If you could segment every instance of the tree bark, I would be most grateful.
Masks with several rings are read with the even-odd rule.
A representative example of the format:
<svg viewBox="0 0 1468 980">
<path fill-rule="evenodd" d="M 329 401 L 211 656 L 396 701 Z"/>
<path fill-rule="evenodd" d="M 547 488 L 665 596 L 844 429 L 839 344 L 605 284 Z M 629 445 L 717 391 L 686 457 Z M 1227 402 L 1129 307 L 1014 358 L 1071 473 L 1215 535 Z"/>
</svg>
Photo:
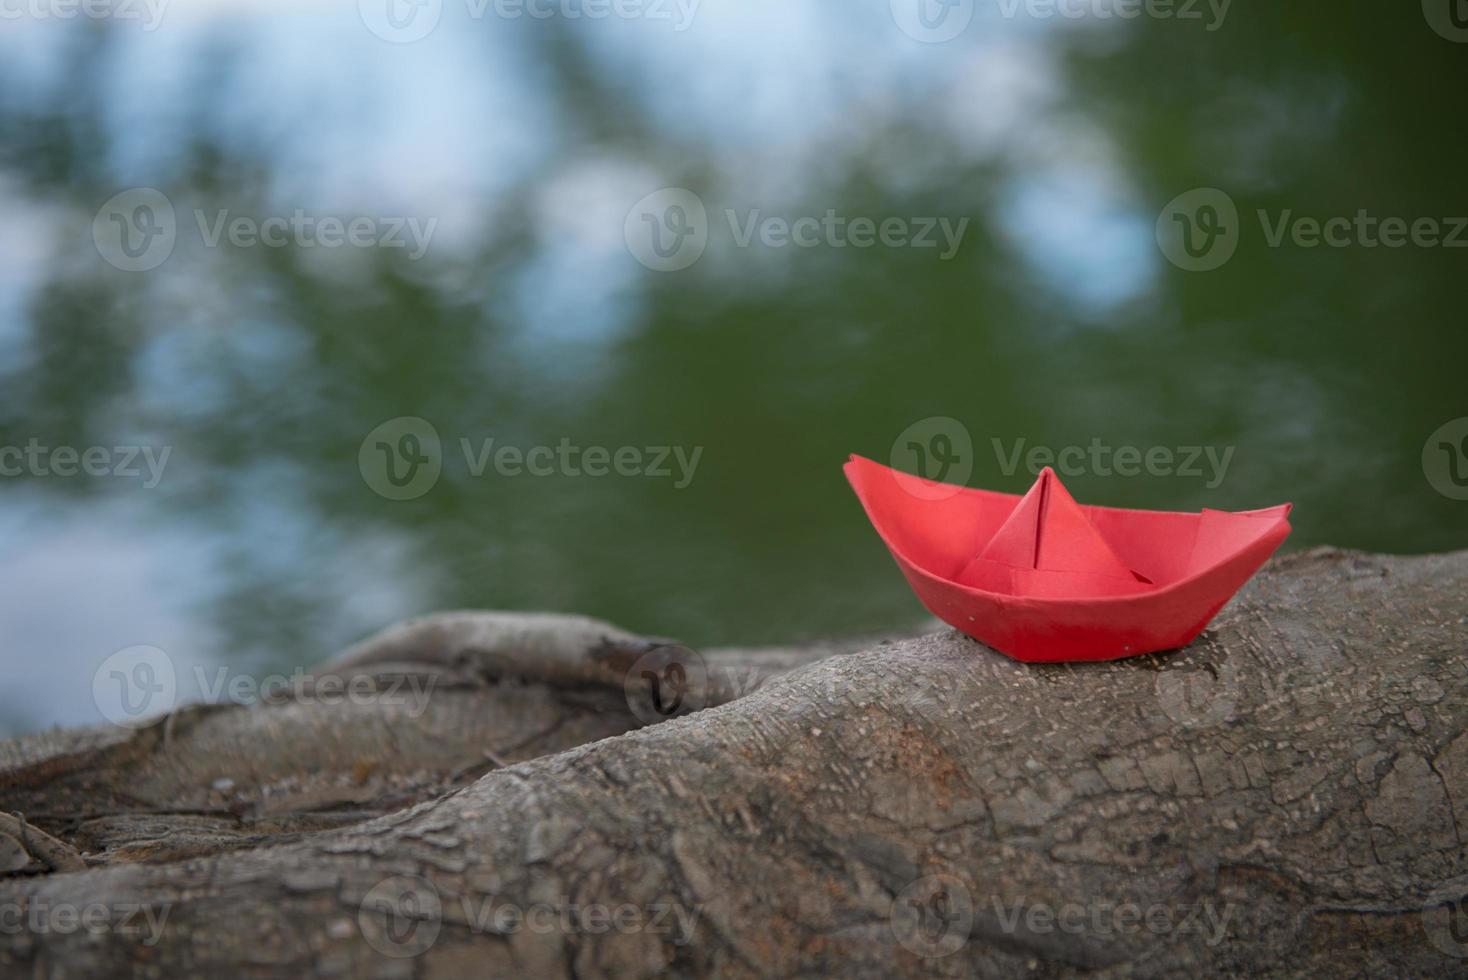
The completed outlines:
<svg viewBox="0 0 1468 980">
<path fill-rule="evenodd" d="M 1403 558 L 1320 550 L 1274 560 L 1188 649 L 1113 663 L 1039 666 L 1016 663 L 949 629 L 913 638 L 770 650 L 691 650 L 580 618 L 456 612 L 405 624 L 351 650 L 290 696 L 255 706 L 191 706 L 141 730 L 96 728 L 20 738 L 0 749 L 0 973 L 8 975 L 537 977 L 760 976 L 1386 975 L 1461 975 L 1468 956 L 1468 553 Z"/>
</svg>

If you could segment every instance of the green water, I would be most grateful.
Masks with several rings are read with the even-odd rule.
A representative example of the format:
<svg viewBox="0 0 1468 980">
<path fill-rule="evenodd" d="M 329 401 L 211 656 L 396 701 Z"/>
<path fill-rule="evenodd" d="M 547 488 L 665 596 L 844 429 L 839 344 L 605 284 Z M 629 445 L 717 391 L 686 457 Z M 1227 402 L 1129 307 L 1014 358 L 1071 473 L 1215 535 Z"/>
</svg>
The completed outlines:
<svg viewBox="0 0 1468 980">
<path fill-rule="evenodd" d="M 923 615 L 847 489 L 839 468 L 850 452 L 910 465 L 909 441 L 940 451 L 936 416 L 959 420 L 973 446 L 958 464 L 972 486 L 1024 491 L 1028 449 L 1086 448 L 1062 479 L 1082 502 L 1185 510 L 1295 504 L 1290 549 L 1326 544 L 1398 553 L 1468 547 L 1468 503 L 1437 490 L 1423 463 L 1429 435 L 1468 412 L 1463 298 L 1468 242 L 1371 247 L 1353 224 L 1340 245 L 1313 246 L 1295 218 L 1434 219 L 1445 238 L 1468 209 L 1462 100 L 1468 46 L 1435 34 L 1419 5 L 1234 4 L 1216 31 L 1197 21 L 1045 18 L 982 4 L 964 33 L 943 44 L 922 44 L 901 32 L 886 4 L 706 2 L 684 32 L 662 22 L 471 19 L 450 12 L 424 41 L 395 45 L 371 34 L 350 2 L 299 14 L 165 15 L 157 29 L 80 21 L 18 24 L 0 40 L 0 446 L 169 447 L 160 478 L 22 473 L 0 479 L 0 527 L 11 546 L 0 579 L 6 685 L 0 721 L 15 730 L 93 719 L 91 669 L 114 649 L 150 643 L 184 662 L 288 671 L 405 615 L 448 607 L 573 610 L 703 646 L 904 627 Z M 259 221 L 299 210 L 319 216 L 437 219 L 426 249 L 207 243 L 220 210 Z M 145 185 L 165 193 L 178 217 L 174 251 L 151 271 L 116 269 L 93 238 L 93 217 L 118 192 Z M 1221 189 L 1237 209 L 1233 256 L 1206 272 L 1181 269 L 1159 247 L 1155 228 L 1167 202 L 1200 186 Z M 686 269 L 658 272 L 638 262 L 636 202 L 663 187 L 687 187 L 706 208 L 707 249 Z M 439 480 L 413 500 L 390 500 L 373 489 L 374 427 L 403 416 L 427 419 L 441 440 Z M 472 469 L 485 440 L 520 450 L 601 447 L 634 475 L 591 476 L 556 455 L 551 476 Z M 918 232 L 932 218 L 937 247 L 854 243 L 806 221 L 814 246 L 782 245 L 778 222 L 828 215 Z M 1119 447 L 1172 452 L 1172 463 L 1128 476 L 1111 471 Z M 937 229 L 967 223 L 950 256 Z M 1197 447 L 1199 472 L 1173 472 Z M 1198 244 L 1211 217 L 1192 211 Z"/>
</svg>

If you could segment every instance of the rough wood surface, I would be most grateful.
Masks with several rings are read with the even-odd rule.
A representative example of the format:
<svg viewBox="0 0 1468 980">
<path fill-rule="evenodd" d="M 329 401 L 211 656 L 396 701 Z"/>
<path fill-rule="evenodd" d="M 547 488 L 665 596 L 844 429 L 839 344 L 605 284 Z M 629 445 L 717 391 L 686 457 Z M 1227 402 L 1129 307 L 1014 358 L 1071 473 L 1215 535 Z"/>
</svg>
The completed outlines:
<svg viewBox="0 0 1468 980">
<path fill-rule="evenodd" d="M 585 619 L 457 612 L 407 624 L 353 649 L 316 678 L 369 678 L 374 697 L 332 702 L 303 693 L 255 707 L 193 706 L 143 730 L 102 729 L 46 734 L 0 744 L 0 937 L 0 974 L 49 976 L 166 975 L 501 977 L 786 976 L 1463 975 L 1468 954 L 1468 553 L 1398 559 L 1325 550 L 1275 560 L 1186 651 L 1107 664 L 1032 666 L 1015 663 L 952 631 L 844 646 L 693 652 Z"/>
</svg>

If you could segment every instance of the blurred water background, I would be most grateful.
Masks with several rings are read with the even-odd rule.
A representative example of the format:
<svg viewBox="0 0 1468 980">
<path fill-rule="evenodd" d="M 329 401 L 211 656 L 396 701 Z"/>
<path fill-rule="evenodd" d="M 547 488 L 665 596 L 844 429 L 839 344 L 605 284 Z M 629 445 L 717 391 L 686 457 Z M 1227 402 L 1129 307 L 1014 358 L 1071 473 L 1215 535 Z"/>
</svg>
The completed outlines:
<svg viewBox="0 0 1468 980">
<path fill-rule="evenodd" d="M 91 673 L 113 650 L 148 643 L 177 660 L 256 673 L 312 664 L 367 633 L 413 613 L 456 607 L 577 611 L 703 647 L 905 627 L 923 616 L 840 476 L 848 452 L 901 463 L 904 430 L 953 417 L 972 440 L 969 484 L 1022 492 L 1032 475 L 1005 462 L 1016 447 L 1207 447 L 1232 453 L 1223 474 L 1074 472 L 1063 479 L 1081 501 L 1170 509 L 1296 504 L 1291 549 L 1323 544 L 1407 553 L 1468 547 L 1468 505 L 1438 491 L 1423 470 L 1428 436 L 1468 410 L 1463 294 L 1468 252 L 1456 247 L 1272 246 L 1257 216 L 1468 216 L 1462 95 L 1468 53 L 1414 3 L 1317 6 L 1241 1 L 1196 19 L 1057 15 L 1014 0 L 964 0 L 914 21 L 900 0 L 649 0 L 637 16 L 582 17 L 568 0 L 542 18 L 463 0 L 168 4 L 157 16 L 60 16 L 57 0 L 12 0 L 0 31 L 0 446 L 94 448 L 169 451 L 161 475 L 61 476 L 28 465 L 0 479 L 0 734 L 96 720 Z M 473 472 L 470 447 L 677 447 L 700 456 L 684 487 L 676 477 Z M 967 221 L 957 248 L 800 246 L 738 241 L 750 219 L 842 218 Z M 270 216 L 433 222 L 425 248 L 208 243 L 221 211 L 259 223 Z M 1155 230 L 1170 201 L 1195 188 L 1219 188 L 1239 210 L 1237 250 L 1217 268 L 1191 272 L 1170 259 Z M 361 452 L 370 432 L 395 417 L 424 418 L 442 440 L 441 474 L 429 490 L 403 501 L 379 493 Z M 156 188 L 176 214 L 173 249 L 155 268 L 131 272 L 106 254 L 107 202 L 132 188 Z M 669 235 L 681 227 L 656 193 L 676 186 L 706 207 L 706 247 L 686 269 L 665 272 L 633 241 L 649 194 Z M 964 19 L 950 40 L 933 36 L 940 15 Z"/>
</svg>

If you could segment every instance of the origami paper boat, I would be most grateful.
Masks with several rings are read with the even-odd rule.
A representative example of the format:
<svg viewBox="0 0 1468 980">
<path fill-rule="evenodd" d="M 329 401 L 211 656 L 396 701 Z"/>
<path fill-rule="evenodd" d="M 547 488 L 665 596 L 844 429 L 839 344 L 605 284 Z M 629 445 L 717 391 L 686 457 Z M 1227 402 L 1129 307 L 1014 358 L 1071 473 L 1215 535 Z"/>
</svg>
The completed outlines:
<svg viewBox="0 0 1468 980">
<path fill-rule="evenodd" d="M 1288 536 L 1290 503 L 1257 511 L 1180 513 L 1078 505 L 1048 467 L 1024 496 L 941 484 L 897 471 L 854 455 L 843 469 L 870 519 L 923 605 L 944 622 L 1018 660 L 1036 662 L 1105 660 L 1176 648 L 1189 643 Z"/>
</svg>

